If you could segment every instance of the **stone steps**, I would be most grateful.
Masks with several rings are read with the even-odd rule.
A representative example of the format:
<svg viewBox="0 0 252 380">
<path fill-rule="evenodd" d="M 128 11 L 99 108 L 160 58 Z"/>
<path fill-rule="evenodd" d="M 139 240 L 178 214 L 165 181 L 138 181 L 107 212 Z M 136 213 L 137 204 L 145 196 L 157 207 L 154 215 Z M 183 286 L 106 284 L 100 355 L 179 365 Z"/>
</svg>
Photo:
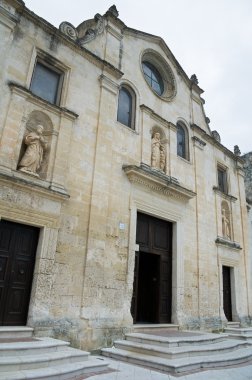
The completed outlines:
<svg viewBox="0 0 252 380">
<path fill-rule="evenodd" d="M 204 334 L 199 334 L 191 336 L 173 336 L 169 337 L 165 336 L 158 336 L 151 334 L 130 333 L 125 335 L 125 339 L 129 341 L 141 343 L 146 344 L 150 344 L 159 346 L 172 347 L 186 346 L 201 345 L 213 343 L 217 342 L 222 341 L 226 338 L 225 334 L 210 334 L 212 333 Z"/>
<path fill-rule="evenodd" d="M 12 341 L 8 343 L 0 343 L 0 358 L 3 356 L 15 356 L 18 351 L 22 356 L 27 355 L 39 354 L 48 353 L 56 351 L 61 351 L 70 345 L 68 342 L 63 341 L 51 338 L 34 338 L 34 341 L 21 342 L 17 341 L 16 343 Z"/>
<path fill-rule="evenodd" d="M 212 369 L 220 367 L 226 367 L 246 363 L 252 359 L 252 348 L 244 349 L 222 355 L 205 356 L 177 359 L 167 359 L 154 356 L 141 354 L 123 350 L 115 349 L 103 349 L 102 352 L 105 356 L 119 360 L 146 367 L 168 373 L 175 374 L 185 374 L 204 369 Z"/>
<path fill-rule="evenodd" d="M 13 327 L 5 326 L 0 326 L 0 342 L 2 338 L 3 339 L 16 339 L 27 338 L 31 338 L 33 334 L 33 328 L 27 327 L 21 327 L 17 326 Z"/>
<path fill-rule="evenodd" d="M 225 333 L 232 339 L 237 339 L 249 342 L 250 343 L 252 343 L 252 329 L 251 327 L 249 328 L 225 328 Z"/>
<path fill-rule="evenodd" d="M 26 379 L 35 380 L 73 380 L 83 375 L 90 373 L 97 372 L 101 372 L 107 369 L 107 365 L 105 361 L 103 362 L 96 359 L 89 359 L 89 361 L 66 364 L 62 366 L 52 366 L 44 368 L 40 368 L 27 370 L 12 371 L 4 372 L 0 372 L 0 380 L 28 380 Z"/>
<path fill-rule="evenodd" d="M 176 336 L 156 336 L 148 334 L 138 334 L 140 333 L 126 334 L 126 341 L 115 341 L 113 348 L 102 349 L 102 355 L 119 360 L 173 374 L 186 374 L 195 371 L 199 371 L 205 368 L 214 368 L 230 366 L 248 362 L 252 359 L 252 346 L 249 342 L 229 339 L 226 334 L 195 334 L 195 336 L 186 336 L 186 331 L 184 337 L 182 332 Z"/>
<path fill-rule="evenodd" d="M 139 353 L 149 355 L 170 359 L 175 359 L 185 357 L 204 356 L 216 354 L 216 355 L 234 351 L 235 350 L 248 347 L 247 341 L 245 342 L 234 340 L 228 340 L 223 342 L 207 344 L 203 345 L 196 345 L 192 346 L 167 348 L 151 345 L 139 343 L 135 343 L 127 341 L 114 341 L 114 347 L 120 349 Z"/>
<path fill-rule="evenodd" d="M 179 325 L 171 324 L 135 324 L 133 327 L 133 331 L 136 332 L 142 333 L 147 332 L 153 332 L 154 335 L 155 333 L 155 331 L 178 331 L 179 329 Z"/>
<path fill-rule="evenodd" d="M 37 368 L 48 367 L 52 362 L 54 366 L 55 365 L 61 365 L 67 363 L 71 363 L 81 361 L 88 361 L 88 353 L 83 351 L 74 349 L 70 347 L 65 347 L 65 349 L 60 351 L 51 352 L 45 353 L 15 356 L 4 356 L 0 357 L 0 371 L 16 371 L 24 369 L 32 369 Z"/>
<path fill-rule="evenodd" d="M 28 336 L 22 336 L 22 328 L 10 328 L 9 335 L 6 329 L 0 327 L 0 335 L 3 334 L 4 338 L 0 339 L 0 380 L 44 379 L 49 380 L 67 379 L 68 380 L 76 378 L 87 373 L 93 372 L 97 373 L 107 369 L 107 365 L 106 361 L 94 357 L 90 357 L 89 353 L 81 350 L 70 347 L 69 343 L 67 342 L 51 338 L 39 338 Z M 21 334 L 17 338 L 13 338 L 15 331 Z M 29 332 L 25 327 L 23 330 L 24 335 Z M 31 328 L 29 334 L 33 333 Z"/>
<path fill-rule="evenodd" d="M 227 322 L 227 328 L 240 328 L 240 322 Z"/>
</svg>

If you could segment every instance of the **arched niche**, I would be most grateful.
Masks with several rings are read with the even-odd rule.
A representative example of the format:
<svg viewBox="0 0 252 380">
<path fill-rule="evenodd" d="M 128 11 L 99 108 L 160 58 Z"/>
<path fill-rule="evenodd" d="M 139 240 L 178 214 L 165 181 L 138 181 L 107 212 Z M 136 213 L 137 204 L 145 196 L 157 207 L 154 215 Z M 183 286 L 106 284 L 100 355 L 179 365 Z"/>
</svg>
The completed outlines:
<svg viewBox="0 0 252 380">
<path fill-rule="evenodd" d="M 232 240 L 231 220 L 231 215 L 229 206 L 227 202 L 226 201 L 222 201 L 221 205 L 222 223 L 222 233 L 223 237 L 228 239 Z"/>
<path fill-rule="evenodd" d="M 163 130 L 163 129 L 158 126 L 154 126 L 151 132 L 151 167 L 155 169 L 160 170 L 165 173 L 166 173 L 167 161 L 167 142 L 165 134 Z"/>
<path fill-rule="evenodd" d="M 43 151 L 43 156 L 42 160 L 41 165 L 37 171 L 38 177 L 42 179 L 46 179 L 48 170 L 49 159 L 51 147 L 53 130 L 53 125 L 51 120 L 49 116 L 45 113 L 41 111 L 33 110 L 29 115 L 27 120 L 23 137 L 18 161 L 17 169 L 19 169 L 20 163 L 26 151 L 27 147 L 24 140 L 27 135 L 32 132 L 36 133 L 36 129 L 38 125 L 43 125 L 43 137 L 46 142 L 46 147 Z"/>
</svg>

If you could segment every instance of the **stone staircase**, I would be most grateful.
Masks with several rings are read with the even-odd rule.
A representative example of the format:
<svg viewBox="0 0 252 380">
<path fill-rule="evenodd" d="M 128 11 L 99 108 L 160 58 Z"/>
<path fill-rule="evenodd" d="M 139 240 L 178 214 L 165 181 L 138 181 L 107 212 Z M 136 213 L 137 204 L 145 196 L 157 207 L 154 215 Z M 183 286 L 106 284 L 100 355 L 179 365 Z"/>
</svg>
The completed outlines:
<svg viewBox="0 0 252 380">
<path fill-rule="evenodd" d="M 224 330 L 225 332 L 230 338 L 235 339 L 246 341 L 252 344 L 252 328 L 239 328 L 241 327 L 236 328 L 232 327 L 233 328 L 229 327 Z"/>
<path fill-rule="evenodd" d="M 0 327 L 0 380 L 21 380 L 25 379 L 42 380 L 64 380 L 62 379 L 70 380 L 79 378 L 87 373 L 103 371 L 107 369 L 107 364 L 105 361 L 89 356 L 89 353 L 78 349 L 71 348 L 68 342 L 63 341 L 51 338 L 41 338 L 33 337 L 33 329 L 28 327 Z"/>
<path fill-rule="evenodd" d="M 172 374 L 186 374 L 199 371 L 203 369 L 210 369 L 230 366 L 248 362 L 252 360 L 252 343 L 246 340 L 232 339 L 225 334 L 202 333 L 177 331 L 168 330 L 164 329 L 145 330 L 145 332 L 137 332 L 126 334 L 125 340 L 119 340 L 114 342 L 114 347 L 103 349 L 102 354 L 108 357 Z"/>
</svg>

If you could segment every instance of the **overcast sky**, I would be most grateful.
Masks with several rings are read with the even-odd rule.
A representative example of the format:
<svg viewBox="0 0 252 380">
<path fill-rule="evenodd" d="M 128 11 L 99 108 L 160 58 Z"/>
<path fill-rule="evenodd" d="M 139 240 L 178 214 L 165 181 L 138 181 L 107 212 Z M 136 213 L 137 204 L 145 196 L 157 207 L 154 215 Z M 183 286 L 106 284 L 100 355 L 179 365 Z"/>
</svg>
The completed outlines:
<svg viewBox="0 0 252 380">
<path fill-rule="evenodd" d="M 57 27 L 63 21 L 71 22 L 75 27 L 83 21 L 92 18 L 97 13 L 104 14 L 111 5 L 115 4 L 119 12 L 119 17 L 127 26 L 162 37 L 177 59 L 189 77 L 195 73 L 198 78 L 200 87 L 205 91 L 202 96 L 206 102 L 205 106 L 206 114 L 211 119 L 210 126 L 211 130 L 217 130 L 221 137 L 221 142 L 232 151 L 234 145 L 239 145 L 241 152 L 245 153 L 252 150 L 252 17 L 252 0 L 157 0 L 153 1 L 145 0 L 74 0 L 70 1 L 60 0 L 24 0 L 27 7 Z"/>
</svg>

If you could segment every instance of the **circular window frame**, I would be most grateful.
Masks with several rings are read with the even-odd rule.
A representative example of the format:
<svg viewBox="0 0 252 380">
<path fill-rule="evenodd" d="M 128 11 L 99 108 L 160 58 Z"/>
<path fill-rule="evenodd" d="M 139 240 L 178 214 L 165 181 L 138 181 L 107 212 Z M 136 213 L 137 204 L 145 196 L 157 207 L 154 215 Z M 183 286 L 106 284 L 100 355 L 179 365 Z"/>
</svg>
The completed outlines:
<svg viewBox="0 0 252 380">
<path fill-rule="evenodd" d="M 163 57 L 158 53 L 154 51 L 149 49 L 144 51 L 141 56 L 141 60 L 140 64 L 141 68 L 141 71 L 146 83 L 155 95 L 160 98 L 167 101 L 171 101 L 175 96 L 177 91 L 175 78 L 173 73 L 170 67 Z M 161 77 L 164 85 L 164 89 L 161 95 L 160 95 L 152 88 L 151 84 L 147 80 L 143 68 L 143 62 L 149 62 L 157 70 Z"/>
</svg>

